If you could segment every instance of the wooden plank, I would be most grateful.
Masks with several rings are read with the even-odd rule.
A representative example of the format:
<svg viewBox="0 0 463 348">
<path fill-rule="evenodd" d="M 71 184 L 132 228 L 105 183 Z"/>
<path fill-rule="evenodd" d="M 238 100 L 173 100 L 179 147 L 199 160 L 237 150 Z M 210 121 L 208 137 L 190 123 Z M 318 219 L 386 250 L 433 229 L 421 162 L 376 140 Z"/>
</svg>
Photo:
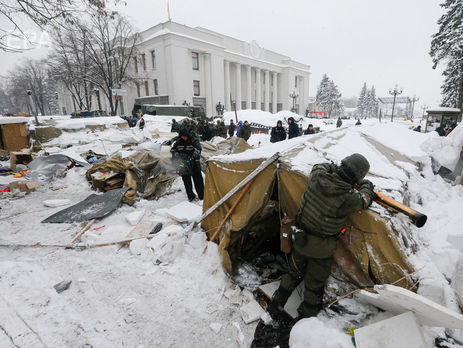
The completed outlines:
<svg viewBox="0 0 463 348">
<path fill-rule="evenodd" d="M 269 158 L 263 162 L 252 172 L 231 190 L 217 202 L 206 211 L 198 220 L 194 221 L 191 225 L 192 227 L 196 225 L 203 220 L 213 212 L 221 205 L 226 201 L 234 194 L 237 192 L 244 186 L 253 179 L 261 172 L 271 164 L 276 161 L 279 157 L 279 153 L 277 152 Z"/>
</svg>

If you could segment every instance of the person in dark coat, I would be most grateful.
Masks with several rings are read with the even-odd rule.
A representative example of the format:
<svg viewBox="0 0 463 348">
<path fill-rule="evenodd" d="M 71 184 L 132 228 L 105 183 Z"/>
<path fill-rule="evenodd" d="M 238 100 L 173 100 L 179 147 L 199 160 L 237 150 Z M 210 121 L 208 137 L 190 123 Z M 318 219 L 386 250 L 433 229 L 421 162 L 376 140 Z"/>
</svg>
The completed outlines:
<svg viewBox="0 0 463 348">
<path fill-rule="evenodd" d="M 216 136 L 219 136 L 225 138 L 227 137 L 227 128 L 224 122 L 224 121 L 219 119 L 218 121 L 217 119 L 216 131 Z"/>
<path fill-rule="evenodd" d="M 315 130 L 313 129 L 313 125 L 311 124 L 309 124 L 307 129 L 304 131 L 304 135 L 315 134 Z"/>
<path fill-rule="evenodd" d="M 289 259 L 289 273 L 283 276 L 278 289 L 273 296 L 272 302 L 269 308 L 269 314 L 274 318 L 278 318 L 286 302 L 293 291 L 300 282 L 304 280 L 304 300 L 298 308 L 299 318 L 305 318 L 315 316 L 321 311 L 325 284 L 331 272 L 331 268 L 338 238 L 345 232 L 344 223 L 350 213 L 366 209 L 371 205 L 374 196 L 373 185 L 370 181 L 364 179 L 370 168 L 368 160 L 363 156 L 357 153 L 344 158 L 339 166 L 332 163 L 324 163 L 314 165 L 308 180 L 308 185 L 300 203 L 295 222 L 296 228 L 293 233 L 293 249 Z"/>
<path fill-rule="evenodd" d="M 172 119 L 171 127 L 171 131 L 172 133 L 177 132 L 180 130 L 180 124 L 174 119 Z"/>
<path fill-rule="evenodd" d="M 360 118 L 358 118 L 356 123 L 354 124 L 357 125 L 362 125 L 361 120 L 360 122 Z"/>
<path fill-rule="evenodd" d="M 172 145 L 171 152 L 173 161 L 177 166 L 179 175 L 181 175 L 189 201 L 193 201 L 196 197 L 192 187 L 192 178 L 193 180 L 197 195 L 200 200 L 203 200 L 204 190 L 204 186 L 200 163 L 201 146 L 198 138 L 191 136 L 190 131 L 186 128 L 182 128 L 179 133 L 179 139 Z"/>
<path fill-rule="evenodd" d="M 288 139 L 291 139 L 300 135 L 299 131 L 299 127 L 295 121 L 293 117 L 289 117 L 288 120 L 288 126 L 289 124 L 288 131 Z"/>
<path fill-rule="evenodd" d="M 235 125 L 232 119 L 230 120 L 230 124 L 228 128 L 228 133 L 229 137 L 233 137 L 235 130 Z"/>
<path fill-rule="evenodd" d="M 241 126 L 238 137 L 242 138 L 247 141 L 250 137 L 251 135 L 251 131 L 250 126 L 248 122 L 249 121 L 245 121 L 243 125 Z"/>
<path fill-rule="evenodd" d="M 439 135 L 440 136 L 446 136 L 446 133 L 443 126 L 440 126 L 435 129 L 435 130 Z"/>
<path fill-rule="evenodd" d="M 342 125 L 342 121 L 340 117 L 338 117 L 338 119 L 336 123 L 336 128 L 340 128 Z"/>
<path fill-rule="evenodd" d="M 271 133 L 270 142 L 273 143 L 285 140 L 286 138 L 286 132 L 282 125 L 282 121 L 280 120 L 277 121 L 277 126 L 273 127 L 271 131 Z"/>
</svg>

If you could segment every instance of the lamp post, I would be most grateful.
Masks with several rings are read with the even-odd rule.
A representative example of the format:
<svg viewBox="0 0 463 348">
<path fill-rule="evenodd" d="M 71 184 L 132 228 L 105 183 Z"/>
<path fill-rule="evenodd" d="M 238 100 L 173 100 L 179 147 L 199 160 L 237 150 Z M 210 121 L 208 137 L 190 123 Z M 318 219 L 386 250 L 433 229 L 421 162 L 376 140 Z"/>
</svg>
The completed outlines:
<svg viewBox="0 0 463 348">
<path fill-rule="evenodd" d="M 94 91 L 96 93 L 98 105 L 98 110 L 101 111 L 102 109 L 101 107 L 100 92 L 98 88 L 94 88 L 93 92 Z"/>
<path fill-rule="evenodd" d="M 423 112 L 422 114 L 422 118 L 425 118 L 425 111 L 427 110 L 428 106 L 424 104 L 421 108 L 422 108 Z"/>
<path fill-rule="evenodd" d="M 412 101 L 411 113 L 411 117 L 413 120 L 414 116 L 413 114 L 414 112 L 414 105 L 417 100 L 418 102 L 420 98 L 418 97 L 415 96 L 417 95 L 414 95 L 411 101 Z"/>
<path fill-rule="evenodd" d="M 393 122 L 394 110 L 395 106 L 396 96 L 401 94 L 403 90 L 402 88 L 398 88 L 398 87 L 396 84 L 393 89 L 389 89 L 389 94 L 392 95 L 393 95 L 393 104 L 391 118 L 391 122 Z"/>
<path fill-rule="evenodd" d="M 290 99 L 291 97 L 293 101 L 293 105 L 291 111 L 294 112 L 296 111 L 295 105 L 296 99 L 299 95 L 297 92 L 298 91 L 293 90 L 289 95 Z"/>
<path fill-rule="evenodd" d="M 31 90 L 27 90 L 26 92 L 29 98 L 29 100 L 31 111 L 34 115 L 36 125 L 40 125 L 39 124 L 38 118 L 36 112 L 34 112 L 33 105 L 34 105 L 32 96 L 32 92 Z"/>
</svg>

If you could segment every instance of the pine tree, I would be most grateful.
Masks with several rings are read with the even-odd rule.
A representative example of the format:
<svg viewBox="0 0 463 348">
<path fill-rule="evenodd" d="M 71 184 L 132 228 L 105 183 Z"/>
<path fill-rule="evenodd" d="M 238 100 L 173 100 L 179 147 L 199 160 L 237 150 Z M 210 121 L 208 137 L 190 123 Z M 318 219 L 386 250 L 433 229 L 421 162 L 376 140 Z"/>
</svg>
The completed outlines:
<svg viewBox="0 0 463 348">
<path fill-rule="evenodd" d="M 461 109 L 463 108 L 463 0 L 445 0 L 441 6 L 446 11 L 438 21 L 439 31 L 432 36 L 430 55 L 434 63 L 433 69 L 442 62 L 447 66 L 444 71 L 445 81 L 441 88 L 443 95 L 443 103 L 450 103 L 456 98 L 455 106 Z"/>
<path fill-rule="evenodd" d="M 337 85 L 325 74 L 324 74 L 321 81 L 317 91 L 316 97 L 317 103 L 320 109 L 328 112 L 328 116 L 335 115 L 339 114 L 343 109 L 343 104 L 341 100 L 342 95 L 339 91 Z"/>
<path fill-rule="evenodd" d="M 451 59 L 448 63 L 446 68 L 443 73 L 444 79 L 443 85 L 441 86 L 441 90 L 442 98 L 441 105 L 447 107 L 458 107 L 458 95 L 459 83 L 461 79 L 462 73 L 461 69 L 461 65 L 459 61 Z"/>
<path fill-rule="evenodd" d="M 370 117 L 376 117 L 378 112 L 378 101 L 376 97 L 375 87 L 373 85 L 370 90 L 367 91 L 365 106 L 366 104 L 366 111 L 365 116 Z"/>
<path fill-rule="evenodd" d="M 357 106 L 357 111 L 360 115 L 360 117 L 363 117 L 366 111 L 367 107 L 367 96 L 368 92 L 366 82 L 365 82 L 361 90 L 358 101 Z"/>
</svg>

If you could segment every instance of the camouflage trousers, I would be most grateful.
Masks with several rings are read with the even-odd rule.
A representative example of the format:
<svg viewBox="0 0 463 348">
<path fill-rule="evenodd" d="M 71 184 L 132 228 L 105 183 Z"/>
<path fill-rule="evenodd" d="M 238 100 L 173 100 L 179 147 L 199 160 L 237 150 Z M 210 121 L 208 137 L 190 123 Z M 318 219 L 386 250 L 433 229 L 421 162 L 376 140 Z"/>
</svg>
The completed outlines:
<svg viewBox="0 0 463 348">
<path fill-rule="evenodd" d="M 331 268 L 333 260 L 332 257 L 320 259 L 321 258 L 311 258 L 301 254 L 294 249 L 289 258 L 290 267 L 289 272 L 282 277 L 279 289 L 274 293 L 272 301 L 276 301 L 276 305 L 283 307 L 291 294 L 300 282 L 304 280 L 304 300 L 298 308 L 298 313 L 301 318 L 316 316 L 321 309 L 325 284 L 331 272 Z"/>
</svg>

